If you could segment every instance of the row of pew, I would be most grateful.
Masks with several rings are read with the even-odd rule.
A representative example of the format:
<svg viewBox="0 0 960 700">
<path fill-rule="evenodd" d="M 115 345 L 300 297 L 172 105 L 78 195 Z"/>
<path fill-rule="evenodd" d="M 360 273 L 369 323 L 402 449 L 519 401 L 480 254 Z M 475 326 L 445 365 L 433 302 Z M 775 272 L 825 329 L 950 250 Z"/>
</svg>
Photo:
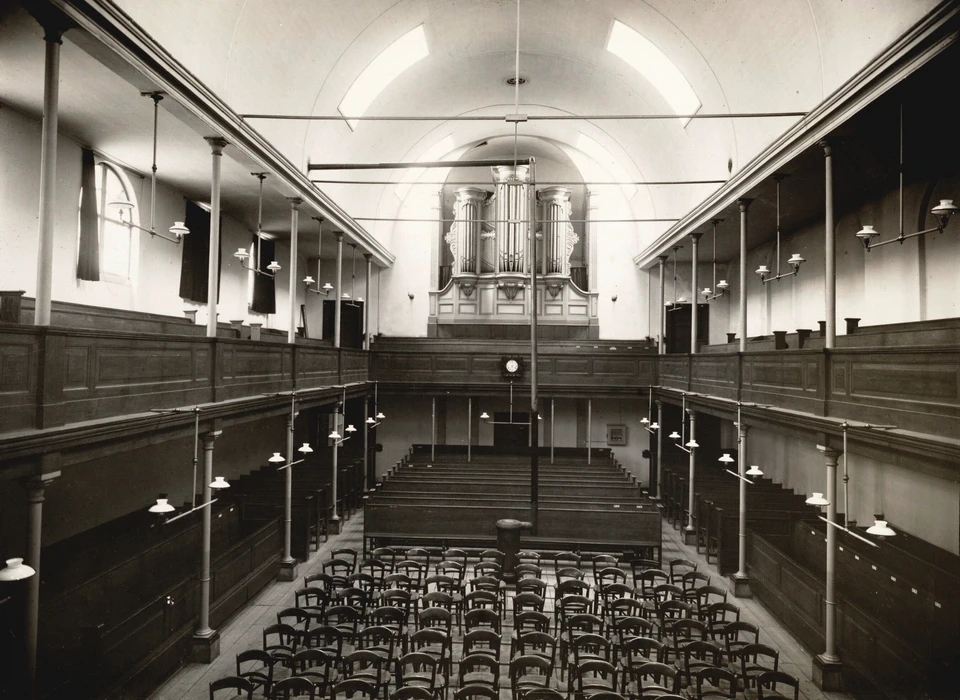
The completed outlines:
<svg viewBox="0 0 960 700">
<path fill-rule="evenodd" d="M 497 540 L 497 521 L 507 518 L 523 522 L 531 521 L 531 469 L 528 455 L 474 455 L 469 462 L 463 454 L 430 454 L 415 447 L 401 463 L 389 471 L 375 489 L 365 497 L 364 528 L 365 549 L 398 542 L 445 546 L 492 546 Z M 555 458 L 554 464 L 542 458 L 538 472 L 538 513 L 536 530 L 521 533 L 524 546 L 560 549 L 581 549 L 597 551 L 637 551 L 658 559 L 661 545 L 661 520 L 658 507 L 641 489 L 634 478 L 609 454 L 593 457 L 589 465 L 584 452 Z"/>
</svg>

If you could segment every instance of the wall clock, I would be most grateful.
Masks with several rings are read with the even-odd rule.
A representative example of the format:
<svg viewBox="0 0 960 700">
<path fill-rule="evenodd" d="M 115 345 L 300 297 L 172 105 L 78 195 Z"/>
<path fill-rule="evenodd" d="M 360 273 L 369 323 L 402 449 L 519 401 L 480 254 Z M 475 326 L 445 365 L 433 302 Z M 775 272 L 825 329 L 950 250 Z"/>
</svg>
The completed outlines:
<svg viewBox="0 0 960 700">
<path fill-rule="evenodd" d="M 503 378 L 511 381 L 515 381 L 523 378 L 524 371 L 525 367 L 523 358 L 519 356 L 509 356 L 501 358 L 501 368 Z"/>
</svg>

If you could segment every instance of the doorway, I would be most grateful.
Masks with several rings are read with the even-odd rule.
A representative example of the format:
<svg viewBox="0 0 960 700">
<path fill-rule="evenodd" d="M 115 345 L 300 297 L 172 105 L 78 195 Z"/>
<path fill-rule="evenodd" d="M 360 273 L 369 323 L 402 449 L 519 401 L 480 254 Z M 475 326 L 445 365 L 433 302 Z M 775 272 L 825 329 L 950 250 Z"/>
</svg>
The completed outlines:
<svg viewBox="0 0 960 700">
<path fill-rule="evenodd" d="M 689 353 L 691 337 L 691 304 L 679 304 L 666 310 L 666 353 Z M 703 303 L 697 304 L 698 322 L 698 347 L 709 343 L 709 304 Z"/>
<path fill-rule="evenodd" d="M 519 453 L 529 447 L 530 439 L 529 413 L 520 413 L 514 412 L 512 417 L 514 424 L 500 424 L 507 423 L 511 420 L 510 412 L 495 412 L 494 417 L 494 447 L 499 448 L 508 453 Z"/>
</svg>

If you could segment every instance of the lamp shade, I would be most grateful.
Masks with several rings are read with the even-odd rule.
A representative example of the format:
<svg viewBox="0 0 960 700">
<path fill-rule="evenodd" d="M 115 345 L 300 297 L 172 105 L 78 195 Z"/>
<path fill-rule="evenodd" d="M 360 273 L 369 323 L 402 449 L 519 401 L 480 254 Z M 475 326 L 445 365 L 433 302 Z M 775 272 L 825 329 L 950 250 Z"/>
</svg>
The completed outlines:
<svg viewBox="0 0 960 700">
<path fill-rule="evenodd" d="M 345 432 L 348 433 L 352 433 L 356 432 L 357 429 L 351 424 L 350 424 L 346 427 Z"/>
<path fill-rule="evenodd" d="M 708 287 L 706 287 L 702 290 L 701 294 L 704 296 L 708 296 L 712 294 L 712 289 Z"/>
<path fill-rule="evenodd" d="M 375 417 L 379 421 L 384 419 L 386 417 L 385 416 L 382 412 L 378 412 Z"/>
<path fill-rule="evenodd" d="M 346 292 L 344 292 L 341 294 L 341 298 L 343 299 L 347 299 L 347 300 L 351 299 L 351 297 L 350 293 Z"/>
<path fill-rule="evenodd" d="M 685 297 L 681 296 L 676 301 L 676 303 L 681 304 L 683 304 L 687 302 L 687 300 Z"/>
<path fill-rule="evenodd" d="M 278 262 L 274 260 L 266 267 L 270 272 L 275 273 L 281 269 L 281 267 Z"/>
<path fill-rule="evenodd" d="M 35 570 L 30 566 L 23 564 L 23 558 L 12 558 L 6 560 L 6 566 L 0 570 L 0 581 L 16 581 L 26 579 L 36 574 Z"/>
<path fill-rule="evenodd" d="M 308 275 L 302 281 L 303 283 L 307 285 L 311 285 L 315 283 L 315 281 L 313 277 Z"/>
<path fill-rule="evenodd" d="M 794 266 L 798 266 L 805 262 L 805 258 L 804 258 L 797 253 L 795 253 L 788 259 L 787 263 Z"/>
<path fill-rule="evenodd" d="M 331 283 L 328 282 L 323 285 L 322 289 L 329 292 L 329 291 L 333 290 L 333 287 Z"/>
<path fill-rule="evenodd" d="M 308 454 L 314 452 L 309 443 L 304 442 L 298 451 L 303 454 Z"/>
<path fill-rule="evenodd" d="M 821 507 L 829 505 L 829 501 L 823 497 L 823 494 L 818 492 L 814 492 L 811 497 L 807 498 L 805 502 L 810 505 Z"/>
<path fill-rule="evenodd" d="M 366 418 L 365 423 L 368 425 L 374 425 L 376 422 L 373 416 Z"/>
<path fill-rule="evenodd" d="M 658 430 L 660 427 L 658 423 L 655 422 L 650 425 L 650 429 L 654 430 Z"/>
<path fill-rule="evenodd" d="M 485 411 L 480 414 L 480 418 L 484 420 L 490 419 L 489 418 L 489 416 Z"/>
<path fill-rule="evenodd" d="M 241 247 L 237 249 L 237 250 L 233 255 L 237 258 L 243 260 L 248 258 L 249 254 L 246 249 Z"/>
<path fill-rule="evenodd" d="M 678 440 L 681 438 L 680 434 L 676 431 L 671 432 L 668 437 L 673 440 Z"/>
<path fill-rule="evenodd" d="M 227 482 L 223 476 L 216 476 L 214 481 L 209 484 L 210 488 L 215 489 L 220 489 L 229 488 L 230 484 Z"/>
<path fill-rule="evenodd" d="M 640 423 L 643 425 L 648 425 L 650 422 L 648 418 L 647 417 L 643 417 L 642 419 L 641 417 Z"/>
<path fill-rule="evenodd" d="M 691 449 L 700 447 L 699 446 L 699 444 L 693 439 L 692 439 L 687 442 L 685 446 Z"/>
<path fill-rule="evenodd" d="M 751 465 L 745 473 L 747 476 L 758 477 L 763 476 L 762 470 L 756 465 Z"/>
<path fill-rule="evenodd" d="M 734 462 L 735 460 L 731 457 L 729 453 L 723 453 L 719 459 L 718 457 L 718 461 L 725 464 L 729 464 Z"/>
<path fill-rule="evenodd" d="M 866 533 L 880 537 L 886 537 L 895 536 L 896 532 L 888 526 L 887 520 L 876 519 L 873 526 L 867 528 Z"/>
<path fill-rule="evenodd" d="M 723 291 L 729 288 L 729 283 L 725 280 L 721 280 L 716 284 L 717 289 Z"/>
<path fill-rule="evenodd" d="M 279 452 L 275 452 L 272 457 L 268 458 L 268 462 L 273 463 L 281 463 L 287 461 Z"/>
<path fill-rule="evenodd" d="M 335 430 L 328 435 L 328 439 L 335 440 L 340 440 L 341 438 L 340 434 Z"/>
<path fill-rule="evenodd" d="M 942 219 L 945 225 L 946 222 L 952 214 L 958 212 L 958 207 L 955 206 L 952 199 L 941 199 L 939 204 L 931 209 L 931 213 Z"/>
<path fill-rule="evenodd" d="M 873 225 L 864 225 L 856 234 L 856 236 L 866 243 L 870 241 L 873 238 L 879 236 L 879 233 L 875 230 Z"/>
<path fill-rule="evenodd" d="M 758 275 L 763 276 L 768 275 L 770 271 L 766 265 L 760 265 L 755 272 Z"/>
<path fill-rule="evenodd" d="M 190 232 L 188 228 L 184 224 L 182 221 L 177 221 L 168 229 L 170 233 L 178 237 L 189 234 Z"/>
<path fill-rule="evenodd" d="M 148 512 L 159 514 L 169 513 L 175 510 L 173 506 L 169 504 L 166 494 L 163 494 L 157 499 L 156 503 L 149 508 Z"/>
<path fill-rule="evenodd" d="M 355 300 L 359 303 L 364 303 L 364 298 L 361 296 L 360 296 Z"/>
<path fill-rule="evenodd" d="M 122 211 L 127 211 L 132 210 L 134 206 L 133 202 L 122 196 L 115 200 L 109 202 L 107 206 L 116 208 Z"/>
</svg>

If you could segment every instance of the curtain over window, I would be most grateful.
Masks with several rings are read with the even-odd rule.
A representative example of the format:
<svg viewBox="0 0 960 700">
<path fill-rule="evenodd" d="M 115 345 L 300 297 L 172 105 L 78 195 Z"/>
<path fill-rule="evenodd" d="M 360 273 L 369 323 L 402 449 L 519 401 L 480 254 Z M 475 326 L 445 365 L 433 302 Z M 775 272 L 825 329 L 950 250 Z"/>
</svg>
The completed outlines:
<svg viewBox="0 0 960 700">
<path fill-rule="evenodd" d="M 207 304 L 208 266 L 211 227 L 210 214 L 195 203 L 187 200 L 184 221 L 191 234 L 183 237 L 181 245 L 183 245 L 180 286 L 180 297 L 186 300 Z M 220 268 L 223 260 L 218 260 L 218 300 L 219 296 Z M 222 218 L 220 228 L 222 232 Z"/>
<path fill-rule="evenodd" d="M 264 274 L 253 274 L 253 296 L 250 310 L 255 313 L 266 314 L 274 314 L 276 310 L 275 289 L 275 278 Z M 254 235 L 251 251 L 253 259 L 257 261 L 259 271 L 270 274 L 267 267 L 275 257 L 275 241 L 262 239 L 258 242 L 258 237 Z M 258 257 L 257 250 L 258 243 L 260 247 Z"/>
<path fill-rule="evenodd" d="M 79 225 L 79 242 L 77 272 L 77 280 L 100 281 L 100 259 L 99 220 L 97 196 L 97 172 L 93 150 L 82 149 L 81 193 Z"/>
</svg>

